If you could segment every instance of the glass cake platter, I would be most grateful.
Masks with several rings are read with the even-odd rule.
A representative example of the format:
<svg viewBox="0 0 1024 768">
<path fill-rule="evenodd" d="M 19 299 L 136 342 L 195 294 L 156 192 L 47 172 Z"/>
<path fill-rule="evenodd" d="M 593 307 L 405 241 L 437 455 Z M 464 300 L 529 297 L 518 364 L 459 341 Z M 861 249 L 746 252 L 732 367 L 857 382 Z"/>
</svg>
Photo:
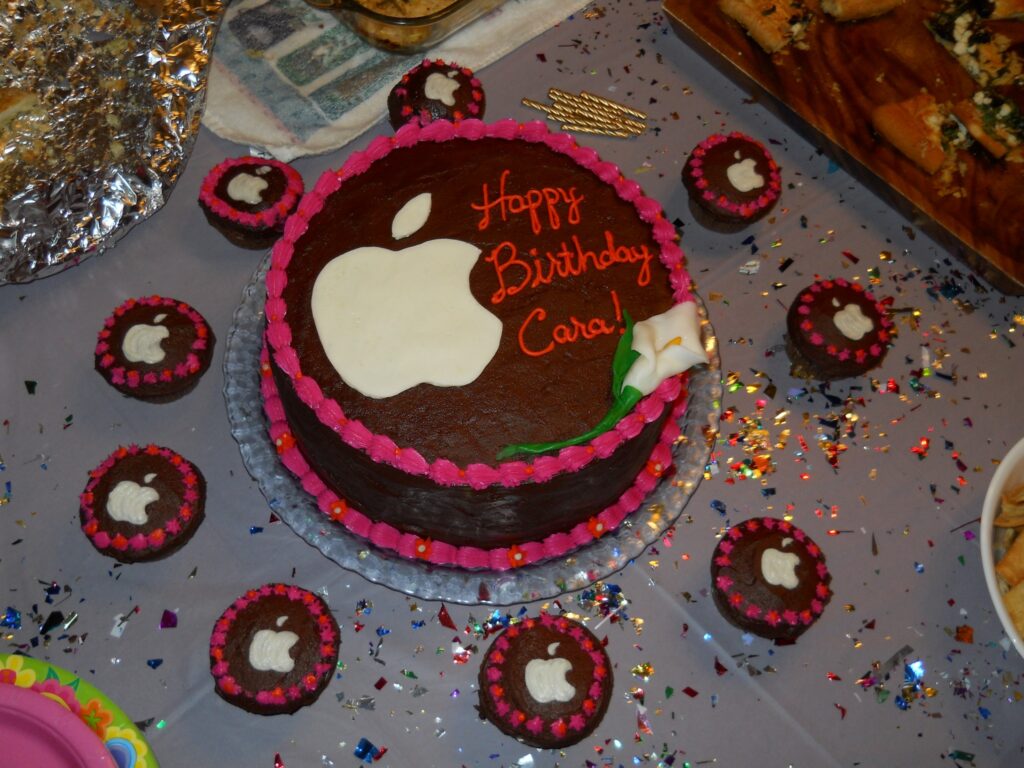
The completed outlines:
<svg viewBox="0 0 1024 768">
<path fill-rule="evenodd" d="M 227 337 L 224 367 L 226 403 L 232 434 L 238 443 L 246 469 L 255 480 L 274 513 L 310 545 L 347 570 L 354 571 L 370 581 L 419 598 L 467 604 L 507 605 L 551 598 L 586 587 L 622 569 L 673 526 L 701 480 L 718 431 L 722 389 L 718 346 L 704 306 L 698 298 L 705 349 L 709 352 L 710 364 L 690 371 L 688 408 L 679 423 L 681 437 L 673 449 L 675 474 L 659 484 L 642 505 L 618 529 L 565 556 L 502 572 L 467 570 L 405 559 L 381 550 L 328 519 L 317 507 L 315 499 L 303 490 L 297 478 L 282 465 L 269 435 L 260 393 L 259 363 L 264 325 L 265 278 L 271 256 L 267 255 L 245 288 Z"/>
</svg>

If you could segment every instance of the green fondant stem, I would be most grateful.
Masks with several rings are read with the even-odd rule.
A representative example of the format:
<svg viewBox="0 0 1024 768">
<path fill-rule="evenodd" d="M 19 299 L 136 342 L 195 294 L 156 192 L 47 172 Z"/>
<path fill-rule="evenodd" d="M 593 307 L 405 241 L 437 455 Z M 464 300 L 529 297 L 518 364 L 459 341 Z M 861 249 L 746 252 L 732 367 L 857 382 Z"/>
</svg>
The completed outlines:
<svg viewBox="0 0 1024 768">
<path fill-rule="evenodd" d="M 588 442 L 603 433 L 611 429 L 626 415 L 633 409 L 643 396 L 639 389 L 632 387 L 625 387 L 620 397 L 597 425 L 585 433 L 562 441 L 553 442 L 511 445 L 504 448 L 498 454 L 498 460 L 504 460 L 516 455 L 534 455 L 559 450 L 563 448 Z"/>
</svg>

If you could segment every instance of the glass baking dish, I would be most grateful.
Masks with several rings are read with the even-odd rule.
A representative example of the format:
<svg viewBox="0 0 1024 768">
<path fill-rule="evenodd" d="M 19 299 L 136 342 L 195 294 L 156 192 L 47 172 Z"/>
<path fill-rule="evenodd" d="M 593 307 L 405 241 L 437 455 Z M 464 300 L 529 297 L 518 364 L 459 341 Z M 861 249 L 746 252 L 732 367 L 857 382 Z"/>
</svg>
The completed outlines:
<svg viewBox="0 0 1024 768">
<path fill-rule="evenodd" d="M 384 50 L 407 53 L 422 51 L 430 48 L 482 15 L 502 4 L 504 0 L 385 0 L 306 0 L 307 4 L 332 13 L 371 44 Z"/>
</svg>

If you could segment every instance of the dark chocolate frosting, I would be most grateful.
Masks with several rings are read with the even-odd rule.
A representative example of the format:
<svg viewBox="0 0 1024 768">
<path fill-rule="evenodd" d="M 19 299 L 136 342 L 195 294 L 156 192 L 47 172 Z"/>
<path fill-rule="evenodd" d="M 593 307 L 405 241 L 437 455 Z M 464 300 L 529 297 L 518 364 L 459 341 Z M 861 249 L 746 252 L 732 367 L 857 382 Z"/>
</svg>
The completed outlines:
<svg viewBox="0 0 1024 768">
<path fill-rule="evenodd" d="M 475 462 L 494 463 L 499 450 L 510 444 L 560 440 L 580 435 L 598 423 L 611 406 L 611 364 L 626 311 L 637 321 L 667 310 L 673 304 L 668 275 L 658 260 L 660 249 L 633 206 L 569 158 L 538 145 L 493 139 L 447 141 L 441 148 L 430 144 L 396 149 L 360 175 L 346 179 L 296 244 L 284 293 L 293 341 L 304 375 L 314 377 L 326 396 L 338 400 L 349 419 L 359 419 L 372 433 L 388 435 L 399 447 L 414 447 L 429 461 L 444 457 L 462 466 Z M 383 400 L 366 397 L 345 384 L 327 360 L 312 318 L 310 299 L 314 281 L 329 260 L 358 246 L 406 247 L 437 238 L 465 239 L 480 248 L 480 256 L 470 276 L 470 288 L 476 300 L 503 321 L 500 349 L 476 381 L 462 387 L 439 387 L 423 384 Z M 392 218 L 403 204 L 424 191 L 432 194 L 432 212 L 425 225 L 398 245 L 391 235 Z M 578 224 L 572 221 L 572 205 L 560 203 L 531 212 L 511 213 L 515 196 L 545 193 L 560 190 L 578 197 Z M 581 335 L 575 320 L 585 324 L 596 318 L 615 331 L 563 345 L 551 342 L 559 324 L 569 336 Z M 600 270 L 593 265 L 611 243 L 614 250 L 644 252 L 650 260 L 615 264 Z M 581 274 L 532 287 L 528 280 L 547 279 L 553 267 L 549 257 L 587 266 Z M 490 210 L 480 211 L 486 184 Z M 543 356 L 524 353 L 519 340 L 533 353 L 551 347 Z M 500 282 L 496 263 L 504 265 Z"/>
</svg>

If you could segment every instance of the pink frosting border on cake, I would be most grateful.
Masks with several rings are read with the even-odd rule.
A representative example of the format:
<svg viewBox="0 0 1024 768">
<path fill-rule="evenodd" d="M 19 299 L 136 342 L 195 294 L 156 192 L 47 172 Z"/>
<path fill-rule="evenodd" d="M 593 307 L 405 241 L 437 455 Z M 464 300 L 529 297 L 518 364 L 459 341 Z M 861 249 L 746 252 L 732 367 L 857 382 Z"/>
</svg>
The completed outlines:
<svg viewBox="0 0 1024 768">
<path fill-rule="evenodd" d="M 686 166 L 686 171 L 694 180 L 695 187 L 700 190 L 704 202 L 734 216 L 746 219 L 757 215 L 773 204 L 781 195 L 781 176 L 778 165 L 769 151 L 756 139 L 737 131 L 727 134 L 712 134 L 697 145 L 691 154 Z M 731 139 L 742 140 L 753 146 L 762 153 L 769 167 L 770 176 L 765 189 L 756 200 L 743 203 L 734 202 L 727 195 L 718 193 L 709 188 L 709 184 L 703 174 L 703 159 L 709 150 Z"/>
<path fill-rule="evenodd" d="M 338 658 L 339 634 L 338 626 L 324 600 L 311 592 L 296 586 L 277 583 L 271 583 L 248 591 L 233 602 L 217 620 L 211 633 L 210 646 L 211 672 L 219 689 L 230 696 L 249 698 L 264 706 L 280 706 L 296 701 L 326 685 L 330 678 Z M 295 685 L 287 689 L 251 691 L 241 687 L 231 673 L 230 666 L 223 653 L 230 632 L 238 613 L 251 604 L 271 595 L 285 596 L 290 600 L 304 605 L 318 627 L 320 647 L 320 658 L 313 669 L 303 675 L 301 686 Z"/>
<path fill-rule="evenodd" d="M 877 361 L 886 355 L 892 335 L 891 330 L 895 325 L 884 302 L 875 299 L 874 295 L 860 284 L 840 277 L 829 280 L 819 279 L 800 292 L 798 298 L 797 313 L 802 317 L 800 327 L 806 335 L 807 341 L 816 347 L 822 347 L 825 339 L 815 328 L 810 318 L 810 306 L 820 294 L 831 289 L 834 285 L 861 293 L 866 301 L 873 303 L 877 316 L 872 320 L 877 320 L 880 326 L 872 331 L 877 340 L 866 349 L 853 352 L 847 347 L 825 346 L 825 352 L 830 356 L 844 362 L 852 357 L 859 363 L 866 363 L 869 355 Z"/>
<path fill-rule="evenodd" d="M 203 180 L 198 200 L 214 214 L 237 224 L 254 229 L 272 229 L 279 226 L 293 210 L 304 192 L 304 183 L 300 174 L 288 164 L 274 159 L 266 159 L 250 156 L 226 159 L 214 167 Z M 257 213 L 241 211 L 215 194 L 216 186 L 227 171 L 243 165 L 260 167 L 269 166 L 282 171 L 286 179 L 286 188 L 284 194 L 272 206 Z"/>
<path fill-rule="evenodd" d="M 483 662 L 487 686 L 481 686 L 481 693 L 490 699 L 491 709 L 512 729 L 539 735 L 545 731 L 562 740 L 570 730 L 577 733 L 593 728 L 595 718 L 602 714 L 601 700 L 608 694 L 607 687 L 612 675 L 609 659 L 599 640 L 579 622 L 563 617 L 554 617 L 542 611 L 537 618 L 528 618 L 505 629 L 494 641 Z M 502 683 L 505 653 L 518 636 L 533 629 L 538 624 L 568 638 L 589 655 L 594 667 L 583 709 L 566 720 L 545 718 L 539 715 L 529 718 L 522 712 L 514 708 L 505 696 Z"/>
<path fill-rule="evenodd" d="M 188 304 L 180 300 L 153 295 L 148 297 L 130 298 L 117 307 L 104 322 L 104 326 L 99 333 L 94 353 L 98 366 L 106 372 L 113 385 L 133 389 L 145 384 L 155 384 L 179 379 L 186 380 L 201 373 L 204 368 L 204 361 L 200 358 L 209 355 L 210 328 L 204 317 Z M 121 365 L 115 367 L 116 357 L 111 351 L 108 340 L 115 324 L 128 311 L 138 305 L 172 309 L 187 318 L 193 325 L 195 336 L 185 360 L 178 361 L 173 367 L 162 370 L 159 376 L 152 371 L 143 374 L 140 370 Z"/>
<path fill-rule="evenodd" d="M 817 581 L 814 586 L 815 596 L 806 607 L 799 611 L 789 610 L 780 613 L 773 611 L 766 613 L 758 606 L 745 602 L 742 593 L 732 589 L 734 582 L 728 576 L 721 574 L 717 576 L 714 586 L 723 593 L 728 604 L 751 619 L 764 621 L 773 627 L 782 624 L 793 626 L 808 626 L 820 616 L 831 595 L 828 584 L 829 574 L 822 551 L 805 532 L 788 521 L 768 517 L 752 518 L 732 526 L 718 544 L 712 559 L 717 567 L 729 567 L 731 563 L 731 553 L 747 532 L 753 533 L 761 529 L 778 530 L 790 536 L 802 545 L 809 556 L 815 561 Z"/>
<path fill-rule="evenodd" d="M 100 552 L 111 549 L 123 552 L 130 550 L 134 552 L 157 551 L 167 546 L 191 526 L 196 524 L 196 518 L 203 512 L 198 490 L 201 481 L 195 466 L 183 457 L 170 449 L 152 444 L 142 447 L 134 443 L 126 447 L 121 445 L 96 468 L 90 472 L 90 478 L 80 498 L 80 511 L 83 518 L 82 530 Z M 182 502 L 175 517 L 162 527 L 155 527 L 146 534 L 140 532 L 130 538 L 121 536 L 113 537 L 100 528 L 94 505 L 94 490 L 103 477 L 109 473 L 124 457 L 143 453 L 161 457 L 180 474 L 182 483 Z"/>
<path fill-rule="evenodd" d="M 457 547 L 438 540 L 427 541 L 383 523 L 374 522 L 333 493 L 309 466 L 292 439 L 264 349 L 262 389 L 271 437 L 283 462 L 301 481 L 323 512 L 354 533 L 404 557 L 467 568 L 504 570 L 564 554 L 617 527 L 627 515 L 636 510 L 671 462 L 671 446 L 678 437 L 677 419 L 686 411 L 685 373 L 665 380 L 612 429 L 585 445 L 565 447 L 556 454 L 492 465 L 477 462 L 463 467 L 443 457 L 429 463 L 415 448 L 399 446 L 386 435 L 372 433 L 360 421 L 347 418 L 339 402 L 325 396 L 316 380 L 302 374 L 282 295 L 295 245 L 326 201 L 349 178 L 359 174 L 398 147 L 411 146 L 422 141 L 441 143 L 453 139 L 497 138 L 542 143 L 594 173 L 602 182 L 612 185 L 619 197 L 633 204 L 641 220 L 650 224 L 677 303 L 693 299 L 675 228 L 665 218 L 659 203 L 643 195 L 639 184 L 624 177 L 616 164 L 601 160 L 596 150 L 578 145 L 572 135 L 551 133 L 543 122 L 519 123 L 510 119 L 492 123 L 435 121 L 425 126 L 407 123 L 391 136 L 377 137 L 364 151 L 353 153 L 338 171 L 324 173 L 285 224 L 284 235 L 275 243 L 266 280 L 266 339 L 275 363 L 288 376 L 298 396 L 345 444 L 406 473 L 425 477 L 442 486 L 466 485 L 477 490 L 498 484 L 510 488 L 526 482 L 543 482 L 560 473 L 578 471 L 595 459 L 609 457 L 621 444 L 635 437 L 648 422 L 655 421 L 669 404 L 673 410 L 646 467 L 617 502 L 568 532 L 554 534 L 541 541 L 487 550 L 475 547 Z"/>
</svg>

